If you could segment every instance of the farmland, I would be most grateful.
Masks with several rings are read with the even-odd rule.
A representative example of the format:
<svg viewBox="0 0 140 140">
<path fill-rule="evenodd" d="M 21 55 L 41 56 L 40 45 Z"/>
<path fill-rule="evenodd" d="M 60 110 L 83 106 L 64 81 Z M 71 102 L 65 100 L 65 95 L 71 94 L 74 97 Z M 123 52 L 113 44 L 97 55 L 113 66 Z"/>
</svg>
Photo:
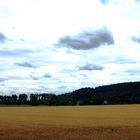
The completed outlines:
<svg viewBox="0 0 140 140">
<path fill-rule="evenodd" d="M 20 107 L 16 106 L 10 107 L 6 106 L 4 107 L 0 107 L 0 140 L 58 140 L 114 140 L 138 140 L 140 136 L 140 105 L 107 105 L 105 106 L 48 106 L 44 106 L 30 107 L 32 106 Z"/>
</svg>

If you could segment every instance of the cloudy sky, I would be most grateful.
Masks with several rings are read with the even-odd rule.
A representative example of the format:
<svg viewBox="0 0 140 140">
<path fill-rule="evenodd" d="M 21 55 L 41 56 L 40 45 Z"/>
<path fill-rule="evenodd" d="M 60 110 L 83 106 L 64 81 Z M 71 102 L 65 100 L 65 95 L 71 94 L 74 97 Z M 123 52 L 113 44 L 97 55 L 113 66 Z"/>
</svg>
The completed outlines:
<svg viewBox="0 0 140 140">
<path fill-rule="evenodd" d="M 83 87 L 94 87 L 108 84 L 133 81 L 140 81 L 140 0 L 0 0 L 0 86 L 1 94 L 8 94 L 24 92 L 46 92 L 59 94 L 77 89 Z"/>
</svg>

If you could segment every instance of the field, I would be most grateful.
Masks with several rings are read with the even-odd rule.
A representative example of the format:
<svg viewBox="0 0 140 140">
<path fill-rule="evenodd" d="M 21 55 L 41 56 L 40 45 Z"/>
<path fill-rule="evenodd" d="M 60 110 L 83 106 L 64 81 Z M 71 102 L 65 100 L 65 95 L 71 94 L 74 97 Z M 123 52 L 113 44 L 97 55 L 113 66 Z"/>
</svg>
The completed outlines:
<svg viewBox="0 0 140 140">
<path fill-rule="evenodd" d="M 46 106 L 34 107 L 0 107 L 0 140 L 140 140 L 140 105 L 107 105 L 105 106 L 66 106 L 50 107 Z"/>
</svg>

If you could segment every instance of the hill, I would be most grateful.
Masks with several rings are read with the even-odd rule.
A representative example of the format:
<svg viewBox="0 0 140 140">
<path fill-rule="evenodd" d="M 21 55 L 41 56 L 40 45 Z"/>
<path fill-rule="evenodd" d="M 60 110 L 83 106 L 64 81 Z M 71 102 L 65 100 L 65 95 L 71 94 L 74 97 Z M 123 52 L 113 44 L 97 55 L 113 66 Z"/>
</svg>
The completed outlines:
<svg viewBox="0 0 140 140">
<path fill-rule="evenodd" d="M 94 88 L 88 87 L 79 89 L 72 92 L 67 93 L 58 95 L 46 93 L 30 94 L 30 96 L 29 98 L 27 94 L 19 94 L 19 96 L 15 95 L 16 94 L 9 96 L 4 95 L 0 96 L 0 104 L 12 105 L 14 104 L 21 105 L 25 104 L 34 105 L 93 105 L 112 104 L 135 104 L 140 103 L 140 82 L 128 82 L 126 83 L 121 83 L 109 85 L 101 86 Z"/>
<path fill-rule="evenodd" d="M 86 88 L 82 88 L 74 91 L 70 93 L 63 94 L 56 96 L 59 98 L 57 99 L 61 101 L 61 104 L 97 104 L 117 104 L 134 103 L 140 103 L 140 82 L 130 82 L 126 83 L 121 83 L 109 85 L 101 86 L 94 88 L 89 88 L 91 87 Z"/>
</svg>

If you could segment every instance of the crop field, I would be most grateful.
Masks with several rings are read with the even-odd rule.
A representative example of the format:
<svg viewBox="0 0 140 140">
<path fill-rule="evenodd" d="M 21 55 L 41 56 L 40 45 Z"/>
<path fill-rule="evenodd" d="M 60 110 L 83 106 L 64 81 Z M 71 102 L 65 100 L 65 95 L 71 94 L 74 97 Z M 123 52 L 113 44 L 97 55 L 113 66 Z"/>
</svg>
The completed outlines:
<svg viewBox="0 0 140 140">
<path fill-rule="evenodd" d="M 0 140 L 140 140 L 140 105 L 107 105 L 105 106 L 60 106 L 56 107 L 52 106 L 22 107 L 0 107 Z"/>
</svg>

